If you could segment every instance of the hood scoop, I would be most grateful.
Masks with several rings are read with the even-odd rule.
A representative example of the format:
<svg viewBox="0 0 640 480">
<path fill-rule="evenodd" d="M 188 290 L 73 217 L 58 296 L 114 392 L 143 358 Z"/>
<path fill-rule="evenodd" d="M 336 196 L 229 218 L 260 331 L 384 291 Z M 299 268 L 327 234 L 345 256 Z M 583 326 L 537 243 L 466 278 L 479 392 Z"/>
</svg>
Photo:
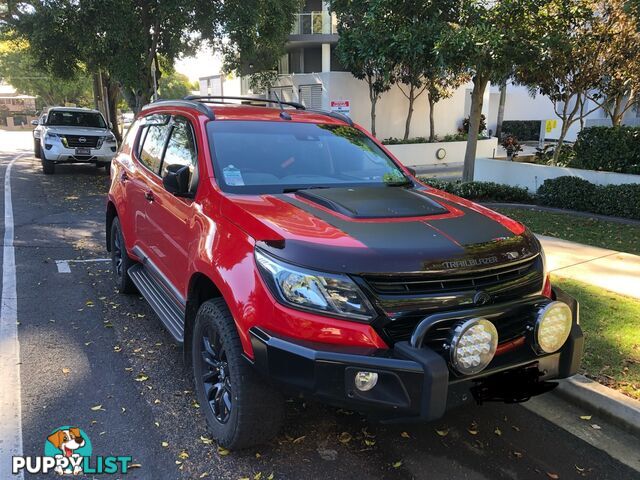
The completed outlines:
<svg viewBox="0 0 640 480">
<path fill-rule="evenodd" d="M 445 214 L 449 211 L 422 193 L 409 188 L 385 186 L 379 187 L 331 188 L 301 190 L 296 192 L 296 196 L 308 200 L 337 213 L 356 219 L 395 218 L 428 216 Z"/>
</svg>

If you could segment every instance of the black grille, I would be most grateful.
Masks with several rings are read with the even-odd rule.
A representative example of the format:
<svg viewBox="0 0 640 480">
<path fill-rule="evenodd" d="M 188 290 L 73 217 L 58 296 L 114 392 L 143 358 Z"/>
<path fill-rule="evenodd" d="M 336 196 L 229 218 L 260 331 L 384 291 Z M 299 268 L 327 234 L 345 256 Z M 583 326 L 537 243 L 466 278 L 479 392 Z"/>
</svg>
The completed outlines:
<svg viewBox="0 0 640 480">
<path fill-rule="evenodd" d="M 377 305 L 385 312 L 387 319 L 378 326 L 386 338 L 393 342 L 408 340 L 417 324 L 432 313 L 451 311 L 475 307 L 474 298 L 478 291 L 486 292 L 490 297 L 489 306 L 537 295 L 541 292 L 543 285 L 542 259 L 538 256 L 532 259 L 513 265 L 501 266 L 471 274 L 418 274 L 365 276 L 364 279 L 371 292 L 375 297 Z M 522 317 L 531 313 L 522 311 L 522 315 L 513 316 L 495 319 L 501 343 L 522 336 L 525 332 L 526 321 Z M 445 322 L 430 330 L 425 341 L 427 345 L 440 347 L 449 337 L 451 328 L 455 322 Z"/>
<path fill-rule="evenodd" d="M 522 278 L 535 268 L 536 258 L 517 265 L 499 267 L 475 274 L 457 275 L 437 275 L 425 274 L 401 276 L 367 276 L 365 279 L 374 292 L 381 295 L 428 295 L 440 293 L 446 293 L 463 290 L 486 290 L 496 285 Z"/>
<path fill-rule="evenodd" d="M 72 148 L 96 148 L 100 139 L 100 136 L 93 136 L 71 135 L 65 135 L 64 137 L 67 147 Z M 81 141 L 82 138 L 85 141 Z"/>
</svg>

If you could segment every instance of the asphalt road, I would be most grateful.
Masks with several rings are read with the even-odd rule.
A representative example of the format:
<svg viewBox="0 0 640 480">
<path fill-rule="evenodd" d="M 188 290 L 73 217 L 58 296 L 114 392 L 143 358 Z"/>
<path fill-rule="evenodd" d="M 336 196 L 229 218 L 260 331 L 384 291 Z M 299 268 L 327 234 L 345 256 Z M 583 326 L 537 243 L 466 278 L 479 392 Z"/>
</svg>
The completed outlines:
<svg viewBox="0 0 640 480">
<path fill-rule="evenodd" d="M 626 465 L 629 455 L 614 451 L 605 454 L 598 429 L 615 436 L 617 430 L 594 415 L 588 422 L 578 418 L 589 413 L 562 404 L 575 428 L 569 428 L 560 421 L 549 421 L 523 406 L 495 404 L 453 411 L 435 425 L 379 425 L 358 415 L 298 399 L 289 400 L 286 425 L 281 435 L 269 445 L 237 453 L 222 452 L 210 441 L 199 406 L 195 402 L 190 372 L 185 369 L 180 351 L 145 302 L 139 297 L 116 294 L 107 262 L 77 262 L 106 258 L 103 220 L 108 174 L 91 166 L 59 166 L 55 175 L 43 176 L 38 161 L 28 155 L 13 165 L 11 177 L 14 222 L 20 354 L 21 360 L 22 440 L 24 455 L 41 455 L 48 432 L 62 425 L 76 425 L 86 431 L 92 442 L 94 455 L 131 455 L 137 466 L 125 478 L 160 479 L 282 479 L 333 478 L 438 479 L 547 479 L 563 478 L 624 479 L 639 478 L 639 473 Z M 3 180 L 7 163 L 24 147 L 30 147 L 28 133 L 12 134 L 0 132 L 0 176 Z M 640 462 L 640 451 L 632 439 L 624 442 Z M 548 399 L 545 411 L 552 414 L 559 399 Z M 69 273 L 59 273 L 59 260 L 69 261 Z"/>
</svg>

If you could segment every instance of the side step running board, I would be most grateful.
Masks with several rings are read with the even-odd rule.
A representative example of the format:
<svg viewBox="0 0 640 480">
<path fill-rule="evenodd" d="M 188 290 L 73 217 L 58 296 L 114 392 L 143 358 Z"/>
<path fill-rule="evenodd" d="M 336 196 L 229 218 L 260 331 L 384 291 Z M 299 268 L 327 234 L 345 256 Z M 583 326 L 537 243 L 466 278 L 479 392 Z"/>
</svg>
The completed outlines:
<svg viewBox="0 0 640 480">
<path fill-rule="evenodd" d="M 173 299 L 163 286 L 159 284 L 151 274 L 140 263 L 128 269 L 128 273 L 133 282 L 158 316 L 171 334 L 177 342 L 183 343 L 184 339 L 184 311 Z"/>
</svg>

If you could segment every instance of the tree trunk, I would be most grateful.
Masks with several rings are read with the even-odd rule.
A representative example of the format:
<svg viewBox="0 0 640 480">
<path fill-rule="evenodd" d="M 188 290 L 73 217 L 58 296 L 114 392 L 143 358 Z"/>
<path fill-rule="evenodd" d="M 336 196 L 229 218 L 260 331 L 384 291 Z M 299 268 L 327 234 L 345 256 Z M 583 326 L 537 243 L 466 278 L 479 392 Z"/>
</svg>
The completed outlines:
<svg viewBox="0 0 640 480">
<path fill-rule="evenodd" d="M 427 90 L 427 96 L 429 107 L 429 142 L 436 142 L 435 129 L 435 124 L 434 115 L 435 103 L 433 99 L 432 94 L 431 96 Z"/>
<path fill-rule="evenodd" d="M 415 90 L 414 86 L 410 86 L 409 94 L 408 98 L 409 102 L 408 111 L 406 120 L 405 125 L 404 137 L 403 138 L 405 141 L 408 140 L 410 133 L 410 127 L 412 116 L 414 109 L 415 94 Z"/>
<path fill-rule="evenodd" d="M 622 122 L 624 116 L 624 112 L 622 108 L 622 100 L 621 96 L 617 96 L 614 101 L 614 108 L 610 116 L 613 126 L 620 126 Z"/>
<path fill-rule="evenodd" d="M 502 125 L 504 117 L 504 110 L 506 101 L 507 85 L 506 80 L 501 83 L 500 88 L 499 107 L 498 105 L 497 122 L 495 136 L 500 140 L 502 133 Z"/>
<path fill-rule="evenodd" d="M 371 117 L 371 132 L 374 137 L 376 137 L 376 130 L 375 126 L 376 114 L 376 105 L 378 97 L 374 92 L 372 83 L 372 79 L 369 79 L 369 93 L 371 104 L 370 119 Z"/>
<path fill-rule="evenodd" d="M 105 76 L 104 81 L 106 89 L 107 87 L 108 101 L 109 120 L 112 126 L 111 131 L 115 136 L 119 145 L 122 141 L 122 135 L 119 128 L 117 111 L 117 107 L 120 90 L 116 82 L 109 76 Z"/>
<path fill-rule="evenodd" d="M 472 96 L 469 123 L 469 129 L 464 161 L 463 177 L 463 181 L 473 181 L 479 128 L 481 120 L 484 93 L 489 80 L 482 77 L 476 76 L 473 80 L 474 85 L 471 96 Z"/>
</svg>

